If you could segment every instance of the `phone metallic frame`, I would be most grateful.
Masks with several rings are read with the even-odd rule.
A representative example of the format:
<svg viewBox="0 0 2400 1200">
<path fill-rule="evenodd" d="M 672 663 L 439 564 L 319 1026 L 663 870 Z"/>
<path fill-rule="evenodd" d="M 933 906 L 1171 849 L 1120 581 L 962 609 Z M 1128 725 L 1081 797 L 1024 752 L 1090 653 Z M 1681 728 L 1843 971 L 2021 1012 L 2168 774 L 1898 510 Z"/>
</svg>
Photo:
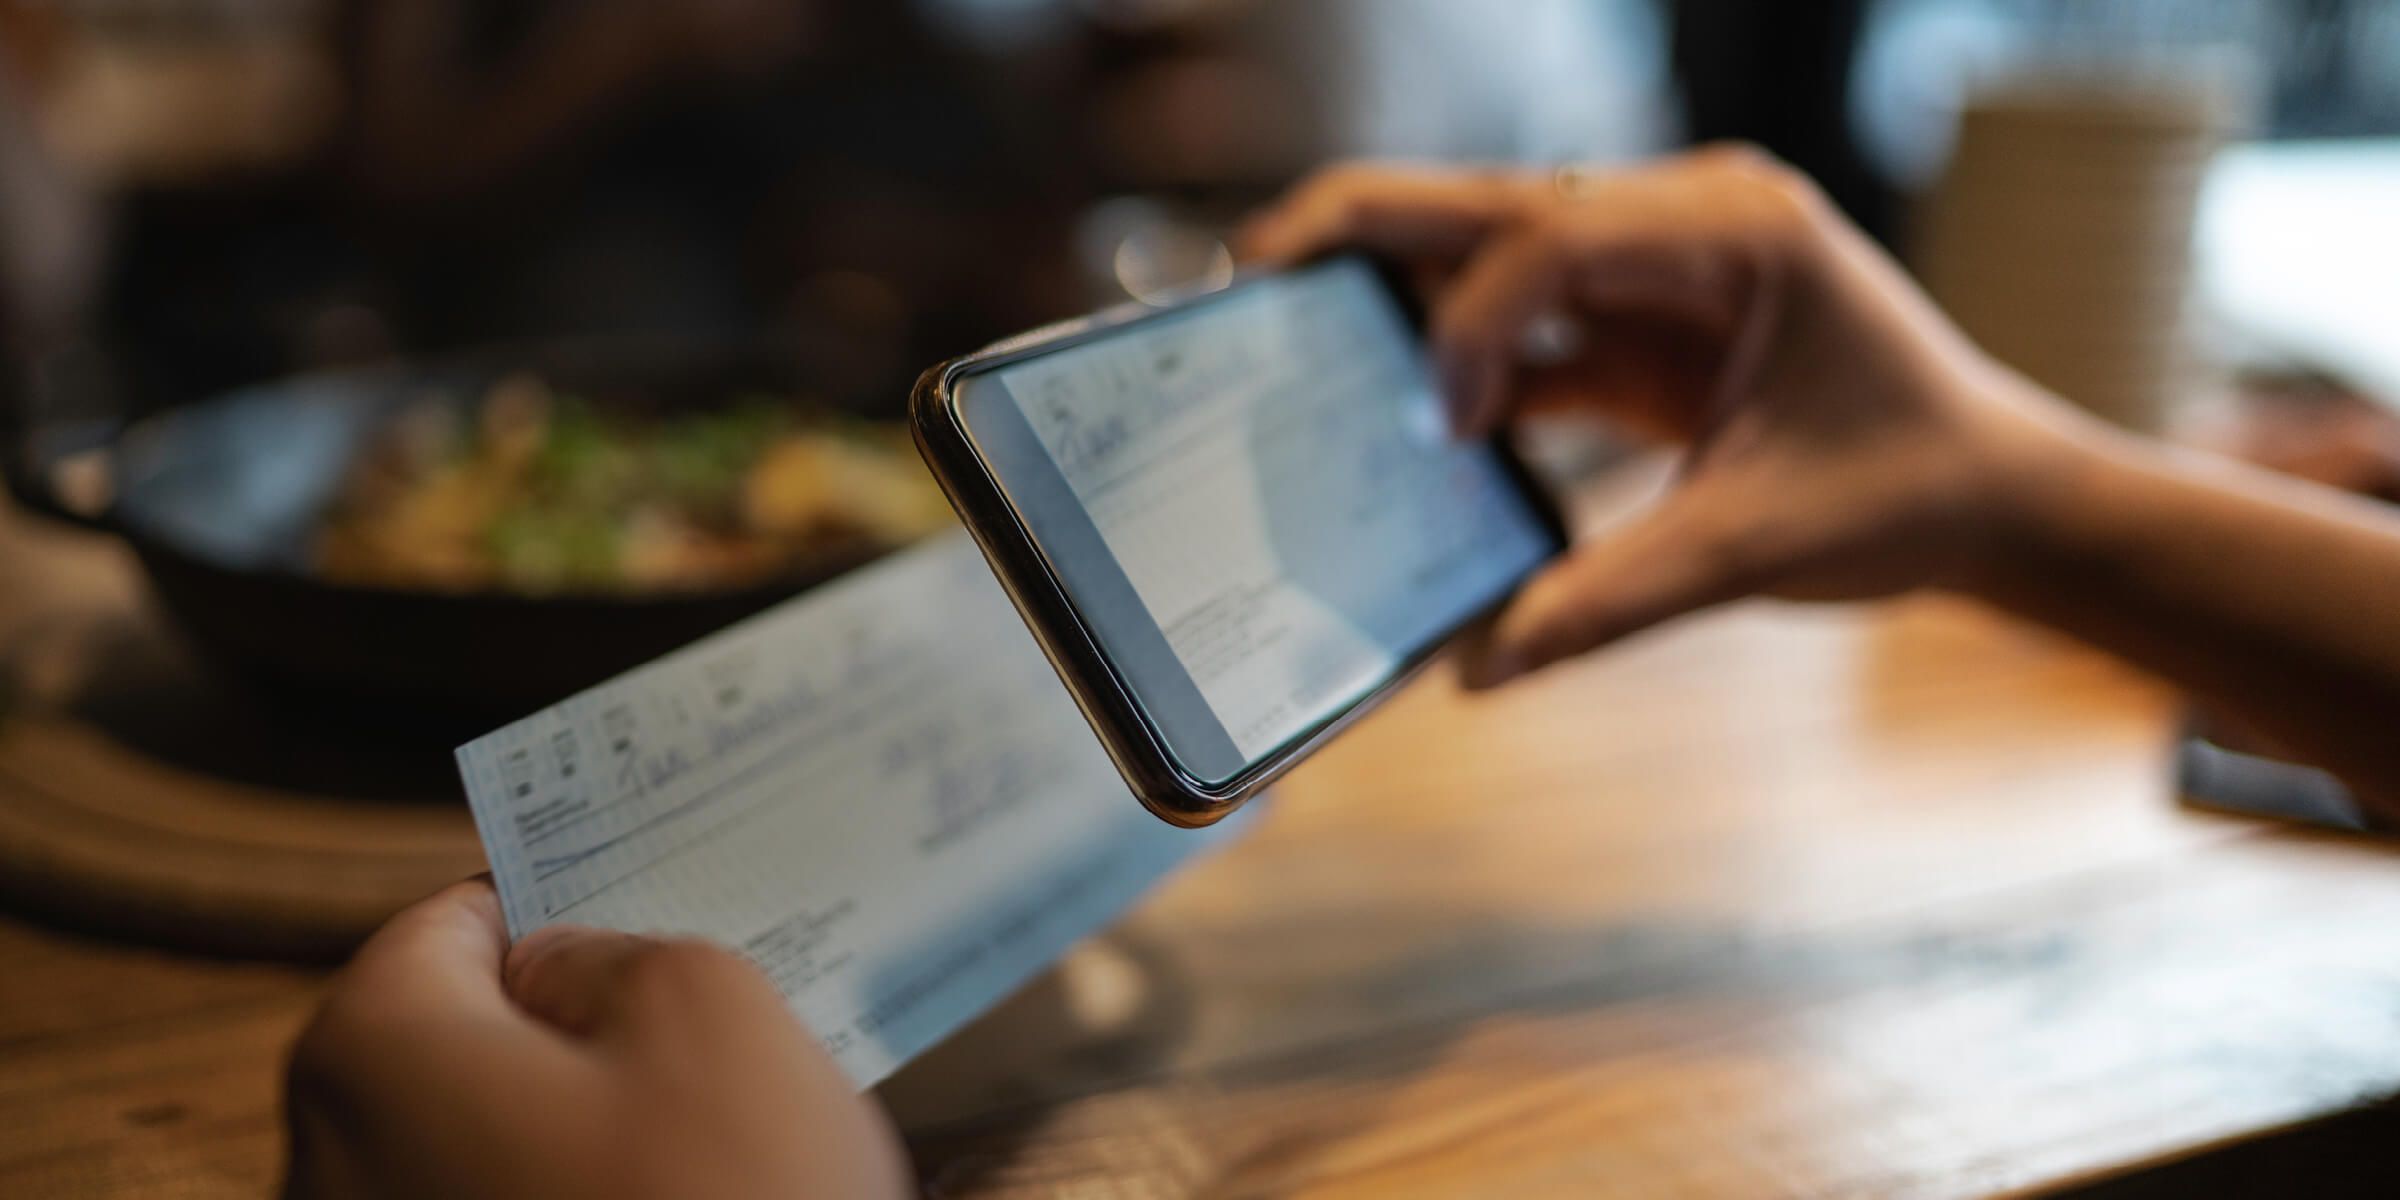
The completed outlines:
<svg viewBox="0 0 2400 1200">
<path fill-rule="evenodd" d="M 1272 275 L 1242 277 L 1223 287 L 1186 291 L 1151 303 L 1135 301 L 1017 335 L 924 371 L 911 392 L 908 423 L 921 454 L 1061 680 L 1138 800 L 1155 815 L 1174 825 L 1195 829 L 1219 821 L 1411 681 L 1438 657 L 1451 636 L 1506 603 L 1506 595 L 1460 621 L 1449 636 L 1438 638 L 1402 659 L 1388 679 L 1287 740 L 1221 783 L 1204 782 L 1184 769 L 1129 684 L 1108 658 L 1005 488 L 994 478 L 960 412 L 960 382 L 1036 356 L 1062 351 L 1223 296 Z M 1493 438 L 1499 461 L 1558 550 L 1569 540 L 1560 512 L 1503 436 Z M 1387 272 L 1377 274 L 1414 329 L 1423 323 Z"/>
</svg>

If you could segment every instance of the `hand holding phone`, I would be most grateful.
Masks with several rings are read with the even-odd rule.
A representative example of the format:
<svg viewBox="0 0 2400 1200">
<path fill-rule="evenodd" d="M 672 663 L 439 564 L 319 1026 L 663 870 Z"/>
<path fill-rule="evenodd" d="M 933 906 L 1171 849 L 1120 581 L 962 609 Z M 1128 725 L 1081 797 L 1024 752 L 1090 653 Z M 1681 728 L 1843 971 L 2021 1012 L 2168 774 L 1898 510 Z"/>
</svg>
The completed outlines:
<svg viewBox="0 0 2400 1200">
<path fill-rule="evenodd" d="M 1485 431 L 1529 410 L 1585 414 L 1686 446 L 1675 482 L 1655 505 L 1578 546 L 1522 588 L 1460 665 L 1469 686 L 1492 686 L 1701 609 L 1760 593 L 1810 600 L 1874 598 L 1930 584 L 1985 594 L 2048 568 L 2011 558 L 2045 536 L 2036 528 L 2097 430 L 1969 344 L 1891 261 L 1798 174 L 1751 149 L 1718 146 L 1646 163 L 1585 172 L 1356 164 L 1328 168 L 1252 219 L 1244 249 L 1267 264 L 1309 262 L 1331 252 L 1366 252 L 1405 271 L 1427 296 L 1429 334 L 1458 427 Z M 1561 321 L 1579 331 L 1567 353 L 1528 357 L 1528 334 Z"/>
</svg>

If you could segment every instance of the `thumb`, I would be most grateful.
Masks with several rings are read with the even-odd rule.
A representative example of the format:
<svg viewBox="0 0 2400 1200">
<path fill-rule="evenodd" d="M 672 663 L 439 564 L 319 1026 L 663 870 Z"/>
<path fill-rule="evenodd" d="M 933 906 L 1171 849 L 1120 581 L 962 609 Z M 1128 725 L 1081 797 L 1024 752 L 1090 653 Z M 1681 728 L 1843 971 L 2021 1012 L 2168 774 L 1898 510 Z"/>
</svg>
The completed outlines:
<svg viewBox="0 0 2400 1200">
<path fill-rule="evenodd" d="M 1775 573 L 1771 556 L 1760 553 L 1761 540 L 1716 493 L 1689 483 L 1660 500 L 1658 506 L 1624 526 L 1583 543 L 1535 576 L 1463 651 L 1459 680 L 1470 689 L 1490 688 L 1557 661 L 1592 650 L 1684 614 L 1753 594 L 1772 583 Z"/>
<path fill-rule="evenodd" d="M 590 1036 L 611 1022 L 623 999 L 624 983 L 641 959 L 662 944 L 654 939 L 607 929 L 570 925 L 552 925 L 529 934 L 509 949 L 503 978 L 509 995 L 520 1007 L 543 1022 L 577 1036 Z"/>
<path fill-rule="evenodd" d="M 689 938 L 662 939 L 597 928 L 563 925 L 539 929 L 510 949 L 504 979 L 511 998 L 531 1015 L 572 1035 L 589 1038 L 676 1026 L 691 1031 L 754 1028 L 750 1023 L 789 1024 L 789 1014 L 775 986 L 750 962 L 722 948 Z"/>
</svg>

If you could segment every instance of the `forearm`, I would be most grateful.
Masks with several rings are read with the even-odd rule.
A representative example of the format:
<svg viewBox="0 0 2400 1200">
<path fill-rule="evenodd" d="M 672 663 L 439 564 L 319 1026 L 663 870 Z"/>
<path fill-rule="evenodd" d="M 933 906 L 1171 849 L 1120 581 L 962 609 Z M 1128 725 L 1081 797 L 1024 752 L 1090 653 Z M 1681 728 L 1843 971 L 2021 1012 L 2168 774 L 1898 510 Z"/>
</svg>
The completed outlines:
<svg viewBox="0 0 2400 1200">
<path fill-rule="evenodd" d="M 2072 420 L 2041 423 L 2023 436 L 2034 446 L 2005 484 L 1992 569 L 1972 589 L 2001 606 L 2094 643 L 2175 682 L 2296 758 L 2325 767 L 2345 779 L 2387 818 L 2400 819 L 2400 515 L 2382 506 L 2224 461 L 2176 451 Z"/>
</svg>

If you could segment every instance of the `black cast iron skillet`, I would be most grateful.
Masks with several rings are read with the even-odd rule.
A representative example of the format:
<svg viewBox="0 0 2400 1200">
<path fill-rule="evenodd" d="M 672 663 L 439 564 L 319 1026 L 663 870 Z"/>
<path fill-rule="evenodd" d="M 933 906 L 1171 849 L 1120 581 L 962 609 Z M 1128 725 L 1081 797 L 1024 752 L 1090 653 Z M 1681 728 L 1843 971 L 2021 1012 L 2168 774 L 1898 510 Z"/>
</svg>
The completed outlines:
<svg viewBox="0 0 2400 1200">
<path fill-rule="evenodd" d="M 860 546 L 805 563 L 769 583 L 743 588 L 626 594 L 421 591 L 334 583 L 311 572 L 309 548 L 317 521 L 353 458 L 401 407 L 431 396 L 471 406 L 507 371 L 528 370 L 603 407 L 690 408 L 721 405 L 746 394 L 806 396 L 853 415 L 892 417 L 898 400 L 874 405 L 857 396 L 828 396 L 815 384 L 830 374 L 773 348 L 651 343 L 556 345 L 425 365 L 298 378 L 246 389 L 138 421 L 79 448 L 78 459 L 106 475 L 108 498 L 98 507 L 77 509 L 57 493 L 58 431 L 34 430 L 6 455 L 11 490 L 36 511 L 115 534 L 135 551 L 162 606 L 210 659 L 286 695 L 453 734 L 468 734 L 546 705 L 873 558 L 877 552 Z"/>
</svg>

